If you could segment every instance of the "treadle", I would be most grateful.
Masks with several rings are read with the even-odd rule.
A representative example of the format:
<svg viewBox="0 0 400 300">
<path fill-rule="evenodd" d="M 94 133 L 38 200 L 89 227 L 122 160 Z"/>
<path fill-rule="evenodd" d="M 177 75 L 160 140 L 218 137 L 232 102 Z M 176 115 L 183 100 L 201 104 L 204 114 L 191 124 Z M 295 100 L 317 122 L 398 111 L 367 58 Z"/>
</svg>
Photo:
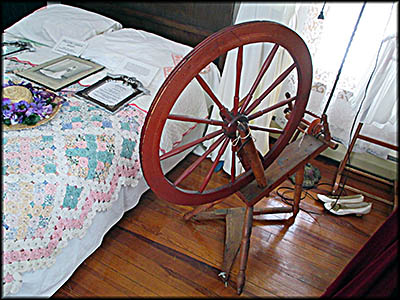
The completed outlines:
<svg viewBox="0 0 400 300">
<path fill-rule="evenodd" d="M 259 187 L 255 179 L 246 186 L 238 191 L 237 195 L 246 203 L 247 207 L 217 209 L 210 211 L 204 211 L 222 200 L 198 207 L 185 215 L 185 220 L 192 218 L 196 220 L 201 220 L 224 219 L 226 224 L 226 230 L 223 262 L 219 276 L 227 287 L 231 269 L 236 257 L 239 252 L 239 257 L 240 263 L 236 286 L 238 295 L 240 295 L 243 289 L 245 281 L 245 272 L 247 263 L 253 216 L 265 214 L 294 213 L 291 218 L 284 220 L 293 223 L 299 210 L 299 205 L 304 175 L 304 168 L 305 163 L 325 150 L 329 145 L 311 135 L 306 134 L 301 138 L 293 142 L 286 147 L 277 158 L 264 172 L 267 183 L 267 187 Z M 254 204 L 267 195 L 295 172 L 296 174 L 294 200 L 293 206 L 289 207 L 269 207 L 254 210 Z"/>
<path fill-rule="evenodd" d="M 278 186 L 290 176 L 297 171 L 297 169 L 303 165 L 305 160 L 310 160 L 326 149 L 328 145 L 311 135 L 305 134 L 304 137 L 297 140 L 288 145 L 275 160 L 264 172 L 264 174 L 267 180 L 267 186 L 262 188 L 258 186 L 256 180 L 251 181 L 249 184 L 239 190 L 237 194 L 247 205 L 251 206 L 265 196 L 268 196 L 270 192 Z"/>
</svg>

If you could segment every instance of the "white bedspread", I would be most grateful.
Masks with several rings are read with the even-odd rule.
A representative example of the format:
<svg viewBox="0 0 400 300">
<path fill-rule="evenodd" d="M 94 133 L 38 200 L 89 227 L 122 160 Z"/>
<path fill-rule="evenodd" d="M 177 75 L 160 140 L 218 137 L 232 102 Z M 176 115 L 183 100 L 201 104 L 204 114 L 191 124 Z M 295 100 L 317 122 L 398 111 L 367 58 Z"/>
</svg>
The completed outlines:
<svg viewBox="0 0 400 300">
<path fill-rule="evenodd" d="M 159 69 L 147 88 L 151 94 L 139 97 L 126 107 L 127 115 L 123 109 L 111 119 L 100 113 L 104 118 L 112 120 L 113 128 L 105 129 L 105 133 L 116 137 L 115 142 L 130 138 L 126 131 L 121 135 L 119 127 L 130 118 L 132 108 L 137 110 L 134 114 L 147 113 L 153 99 L 161 85 L 175 66 L 192 48 L 188 47 L 149 33 L 132 29 L 123 29 L 101 35 L 88 40 L 88 46 L 81 57 L 106 66 L 105 70 L 64 89 L 60 93 L 67 98 L 69 105 L 56 116 L 45 128 L 57 123 L 56 139 L 61 141 L 64 128 L 69 128 L 68 136 L 83 134 L 89 144 L 89 134 L 95 134 L 94 127 L 95 107 L 76 97 L 73 92 L 90 85 L 109 73 L 116 74 L 123 72 L 119 63 L 125 59 L 133 59 Z M 14 243 L 10 234 L 4 241 L 3 253 L 7 253 L 6 265 L 9 276 L 5 274 L 7 283 L 2 295 L 15 296 L 51 296 L 72 274 L 75 270 L 101 243 L 103 236 L 123 215 L 125 211 L 134 207 L 138 202 L 142 193 L 149 189 L 140 171 L 135 176 L 116 189 L 109 205 L 100 205 L 96 211 L 89 212 L 90 222 L 85 222 L 84 229 L 79 229 L 79 234 L 70 234 L 64 237 L 62 246 L 53 245 L 54 253 L 47 252 L 46 264 L 29 265 L 36 259 L 30 259 L 31 263 L 25 263 L 26 256 L 14 255 L 25 248 L 25 242 Z M 196 81 L 188 85 L 172 110 L 176 113 L 205 117 L 208 112 L 209 100 Z M 168 122 L 161 143 L 161 151 L 167 151 L 184 139 L 199 137 L 203 131 L 202 127 L 186 122 Z M 27 68 L 60 56 L 48 47 L 37 47 L 36 52 L 26 52 L 8 57 L 3 65 L 3 70 L 12 69 Z M 214 64 L 206 68 L 201 74 L 211 88 L 215 90 L 219 83 L 219 72 Z M 7 195 L 3 193 L 3 204 L 9 201 L 11 183 L 18 182 L 17 172 L 11 176 L 6 174 L 4 181 L 8 190 Z M 62 197 L 54 200 L 56 205 L 62 204 L 57 216 L 62 219 L 62 210 L 70 205 L 85 208 L 79 203 L 66 203 L 65 196 L 57 192 Z M 9 142 L 18 143 L 18 133 L 5 133 L 7 151 L 12 152 Z M 171 168 L 188 153 L 183 153 L 179 158 L 166 161 L 166 170 Z M 93 126 L 88 134 L 79 126 L 75 129 L 67 124 L 78 125 L 83 126 Z M 92 123 L 85 119 L 85 114 L 79 113 L 79 106 L 84 111 L 88 110 Z M 24 139 L 41 138 L 41 126 L 36 129 L 34 136 Z M 123 157 L 121 145 L 116 148 L 115 157 Z M 63 111 L 70 112 L 71 117 L 67 120 L 62 121 Z M 18 80 L 15 74 L 7 73 L 4 78 Z M 41 233 L 51 241 L 52 230 Z M 44 176 L 32 174 L 30 176 L 39 182 Z M 136 139 L 142 124 L 132 132 Z M 58 224 L 49 215 L 49 224 Z M 76 178 L 72 182 L 80 183 L 82 179 Z M 35 247 L 35 243 L 30 242 L 28 247 Z M 63 232 L 57 229 L 57 234 L 63 236 Z M 55 184 L 56 176 L 49 181 Z M 30 198 L 36 198 L 37 194 L 31 194 Z M 32 236 L 35 240 L 35 232 L 30 232 Z M 132 150 L 137 151 L 138 145 Z M 70 147 L 69 142 L 64 147 Z M 123 159 L 119 164 L 125 164 Z M 8 212 L 10 218 L 13 212 Z M 65 186 L 62 191 L 69 189 Z M 128 144 L 126 149 L 131 150 Z M 140 122 L 141 117 L 135 121 Z M 137 152 L 134 157 L 138 157 Z"/>
</svg>

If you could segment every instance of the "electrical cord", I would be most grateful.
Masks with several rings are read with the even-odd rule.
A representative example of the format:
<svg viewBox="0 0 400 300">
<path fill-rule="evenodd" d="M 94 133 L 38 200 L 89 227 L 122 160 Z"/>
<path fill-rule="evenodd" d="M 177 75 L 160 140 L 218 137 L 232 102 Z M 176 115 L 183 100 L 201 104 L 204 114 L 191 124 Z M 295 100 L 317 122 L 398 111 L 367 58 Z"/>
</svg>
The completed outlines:
<svg viewBox="0 0 400 300">
<path fill-rule="evenodd" d="M 290 206 L 292 206 L 295 204 L 291 203 L 295 200 L 294 199 L 285 195 L 289 192 L 293 192 L 295 188 L 291 187 L 280 187 L 275 190 L 275 192 L 281 199 L 281 201 Z M 299 210 L 300 210 L 306 213 L 315 221 L 319 224 L 318 220 L 312 215 L 323 215 L 322 213 L 309 210 L 308 210 L 301 207 L 299 202 Z M 301 201 L 307 197 L 307 196 L 316 201 L 318 201 L 312 194 L 308 192 L 303 190 L 302 192 L 304 192 L 304 196 L 301 196 L 299 201 L 301 202 Z M 328 183 L 320 183 L 315 186 L 316 187 L 310 188 L 313 190 L 318 188 L 318 186 L 323 185 L 331 185 Z M 282 192 L 281 191 L 281 190 L 286 190 Z"/>
<path fill-rule="evenodd" d="M 278 187 L 275 192 L 282 200 L 284 202 L 287 204 L 292 205 L 290 202 L 293 201 L 293 198 L 290 198 L 285 195 L 287 193 L 291 191 L 295 191 L 293 187 Z M 304 190 L 303 189 L 304 194 L 305 195 L 300 197 L 300 201 L 304 199 L 308 196 L 309 197 L 316 201 L 318 201 L 312 194 Z M 329 183 L 319 183 L 314 187 L 308 190 L 314 190 L 325 192 L 327 192 L 328 191 L 320 190 L 317 188 L 321 185 L 326 185 L 331 186 L 331 184 Z M 302 209 L 303 211 L 316 214 L 320 214 L 318 213 L 309 211 Z M 285 190 L 283 189 L 287 190 L 281 193 L 280 190 Z"/>
<path fill-rule="evenodd" d="M 281 199 L 281 201 L 288 205 L 293 206 L 293 203 L 294 199 L 285 195 L 289 192 L 294 191 L 294 187 L 279 187 L 274 191 Z M 308 210 L 303 208 L 299 206 L 299 210 L 301 210 L 306 213 L 315 221 L 319 224 L 318 220 L 312 215 L 323 215 L 323 213 Z M 315 201 L 319 201 L 312 194 L 307 191 L 303 190 L 304 194 L 305 195 L 300 197 L 300 202 L 307 197 L 309 197 Z M 327 191 L 319 189 L 318 187 L 324 185 L 331 186 L 331 184 L 329 183 L 320 183 L 308 190 L 321 191 L 327 193 L 325 194 L 330 194 L 325 192 L 327 192 Z M 281 190 L 286 190 L 282 192 L 281 191 Z M 347 194 L 345 190 L 344 192 L 346 194 Z"/>
</svg>

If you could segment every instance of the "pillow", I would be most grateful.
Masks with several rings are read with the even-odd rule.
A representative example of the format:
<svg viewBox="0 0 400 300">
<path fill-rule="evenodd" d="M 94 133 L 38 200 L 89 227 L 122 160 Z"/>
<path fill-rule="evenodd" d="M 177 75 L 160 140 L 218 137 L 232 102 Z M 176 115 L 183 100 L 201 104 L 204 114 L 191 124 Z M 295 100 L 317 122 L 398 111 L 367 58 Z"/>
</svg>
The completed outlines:
<svg viewBox="0 0 400 300">
<path fill-rule="evenodd" d="M 23 18 L 4 31 L 19 38 L 23 38 L 52 47 L 64 36 L 77 40 L 84 41 L 102 33 L 111 31 L 121 29 L 122 25 L 118 22 L 105 16 L 79 8 L 61 4 L 53 4 L 44 7 L 34 12 Z"/>
</svg>

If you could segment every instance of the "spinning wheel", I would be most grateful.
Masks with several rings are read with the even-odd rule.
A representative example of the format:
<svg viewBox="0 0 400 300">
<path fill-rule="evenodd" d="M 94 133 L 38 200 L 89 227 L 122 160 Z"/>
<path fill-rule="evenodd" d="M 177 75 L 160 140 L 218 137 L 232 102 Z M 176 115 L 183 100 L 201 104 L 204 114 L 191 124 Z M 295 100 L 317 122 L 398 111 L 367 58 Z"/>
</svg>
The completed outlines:
<svg viewBox="0 0 400 300">
<path fill-rule="evenodd" d="M 308 49 L 304 42 L 294 31 L 278 23 L 263 21 L 257 21 L 230 26 L 210 36 L 193 49 L 175 68 L 160 88 L 150 108 L 142 130 L 140 149 L 140 154 L 143 173 L 149 186 L 158 197 L 175 204 L 197 206 L 194 210 L 185 215 L 185 219 L 195 218 L 200 219 L 226 218 L 227 231 L 225 243 L 224 260 L 220 276 L 226 285 L 230 270 L 240 247 L 240 269 L 237 281 L 237 293 L 241 293 L 244 283 L 253 215 L 292 212 L 294 218 L 298 212 L 304 167 L 308 160 L 322 152 L 329 146 L 333 148 L 325 115 L 310 125 L 303 117 L 308 99 L 312 81 L 312 63 Z M 216 59 L 233 49 L 237 49 L 235 90 L 231 109 L 225 106 L 202 77 L 201 71 Z M 173 113 L 174 107 L 179 104 L 179 97 L 188 85 L 194 83 L 198 84 L 210 98 L 218 112 L 221 120 Z M 160 155 L 161 140 L 165 128 L 169 122 L 177 122 L 214 125 L 215 130 L 193 141 L 179 145 Z M 243 64 L 243 54 L 247 46 L 256 43 L 269 43 L 272 48 L 247 94 L 239 100 L 239 93 Z M 261 211 L 254 211 L 253 206 L 286 179 L 296 172 L 295 196 L 293 207 L 267 208 Z M 162 169 L 162 162 L 192 149 L 206 140 L 208 145 L 201 156 L 175 179 L 169 179 Z M 254 96 L 257 88 L 268 69 L 280 50 L 291 59 L 291 63 L 258 97 Z M 297 72 L 297 87 L 295 95 L 281 99 L 275 104 L 268 107 L 259 108 L 271 92 L 287 78 L 291 72 Z M 287 105 L 286 111 L 287 125 L 281 130 L 253 125 L 252 121 L 276 110 Z M 229 182 L 210 187 L 209 182 L 224 152 L 232 157 L 231 173 Z M 193 174 L 193 170 L 206 161 L 210 154 L 215 151 L 216 156 L 206 175 L 200 181 L 200 186 L 195 186 L 189 189 L 181 183 Z M 255 146 L 251 132 L 256 130 L 261 132 L 280 133 L 278 139 L 267 153 L 261 153 Z M 207 212 L 203 211 L 236 192 L 247 207 Z M 238 176 L 235 164 L 236 159 L 240 160 L 243 170 Z M 301 139 L 291 142 L 298 134 L 299 130 L 305 134 Z"/>
<path fill-rule="evenodd" d="M 175 68 L 159 90 L 152 104 L 143 127 L 140 153 L 143 172 L 148 184 L 159 197 L 167 201 L 182 205 L 197 205 L 212 202 L 231 195 L 254 179 L 254 172 L 260 171 L 245 165 L 245 172 L 236 177 L 232 176 L 230 183 L 211 189 L 207 189 L 207 184 L 224 150 L 231 151 L 232 159 L 235 160 L 235 152 L 239 147 L 232 147 L 232 143 L 237 140 L 239 133 L 242 137 L 250 133 L 249 129 L 270 132 L 279 132 L 280 136 L 270 151 L 260 155 L 263 170 L 269 166 L 288 143 L 300 121 L 303 115 L 308 99 L 312 78 L 312 67 L 310 55 L 304 42 L 295 32 L 277 23 L 269 22 L 249 22 L 226 28 L 210 36 L 193 49 Z M 203 79 L 200 73 L 206 66 L 220 56 L 238 47 L 238 55 L 236 67 L 236 85 L 232 111 L 225 107 Z M 223 121 L 172 114 L 171 111 L 181 93 L 192 80 L 197 81 L 212 100 Z M 215 125 L 219 128 L 205 136 L 185 145 L 181 145 L 170 151 L 160 156 L 159 151 L 161 137 L 167 120 L 177 122 L 191 122 Z M 248 94 L 242 100 L 238 97 L 241 78 L 242 61 L 243 51 L 246 51 L 246 45 L 265 42 L 274 46 L 266 59 Z M 191 147 L 214 137 L 216 141 L 212 143 L 203 156 L 191 166 L 176 180 L 172 182 L 166 177 L 161 168 L 161 161 L 178 154 Z M 262 78 L 268 69 L 278 49 L 290 56 L 293 62 L 257 99 L 253 99 L 254 93 Z M 294 96 L 262 110 L 256 110 L 259 105 L 293 70 L 297 72 L 298 79 L 297 92 Z M 189 190 L 179 187 L 179 183 L 185 178 L 190 176 L 191 171 L 205 160 L 207 155 L 220 145 L 222 145 L 213 166 L 198 189 Z M 251 120 L 259 118 L 287 104 L 291 104 L 293 109 L 286 126 L 283 130 L 268 128 L 262 128 L 249 124 Z M 247 147 L 254 147 L 251 137 L 248 137 Z M 242 164 L 250 163 L 248 159 L 241 158 Z M 231 174 L 236 174 L 234 169 Z"/>
</svg>

